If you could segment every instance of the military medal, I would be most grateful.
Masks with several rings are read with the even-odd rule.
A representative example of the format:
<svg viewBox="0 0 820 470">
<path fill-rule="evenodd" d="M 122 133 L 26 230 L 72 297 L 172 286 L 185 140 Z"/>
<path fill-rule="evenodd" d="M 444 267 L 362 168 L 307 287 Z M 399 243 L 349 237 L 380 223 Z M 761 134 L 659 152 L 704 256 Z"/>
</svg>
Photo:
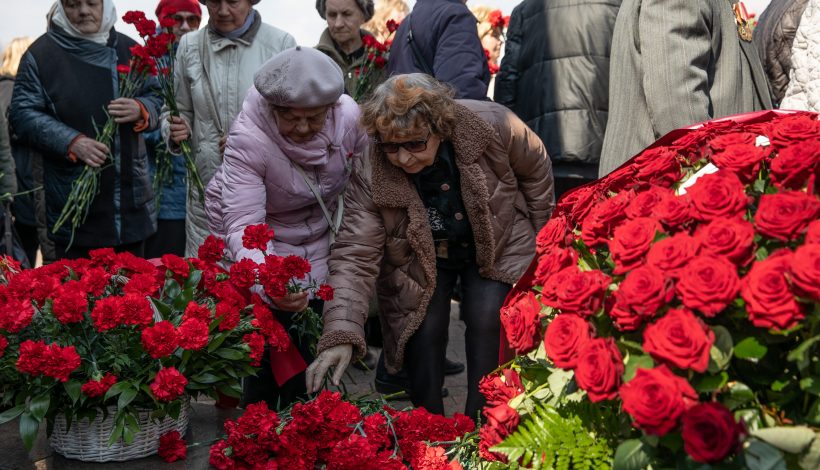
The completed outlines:
<svg viewBox="0 0 820 470">
<path fill-rule="evenodd" d="M 749 15 L 743 2 L 738 2 L 733 5 L 733 9 L 737 26 L 738 33 L 741 39 L 749 43 L 752 39 L 752 31 L 749 25 Z"/>
</svg>

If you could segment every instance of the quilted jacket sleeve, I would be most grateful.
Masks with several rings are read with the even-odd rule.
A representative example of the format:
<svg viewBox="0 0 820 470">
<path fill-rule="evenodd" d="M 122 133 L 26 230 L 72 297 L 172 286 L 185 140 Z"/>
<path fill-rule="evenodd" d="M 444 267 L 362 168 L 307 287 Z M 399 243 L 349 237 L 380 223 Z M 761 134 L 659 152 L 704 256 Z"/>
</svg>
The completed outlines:
<svg viewBox="0 0 820 470">
<path fill-rule="evenodd" d="M 500 69 L 495 80 L 494 100 L 498 103 L 502 104 L 513 110 L 516 104 L 516 89 L 519 76 L 518 64 L 523 32 L 523 22 L 521 5 L 518 5 L 512 12 L 506 38 L 505 51 L 500 65 Z"/>
</svg>

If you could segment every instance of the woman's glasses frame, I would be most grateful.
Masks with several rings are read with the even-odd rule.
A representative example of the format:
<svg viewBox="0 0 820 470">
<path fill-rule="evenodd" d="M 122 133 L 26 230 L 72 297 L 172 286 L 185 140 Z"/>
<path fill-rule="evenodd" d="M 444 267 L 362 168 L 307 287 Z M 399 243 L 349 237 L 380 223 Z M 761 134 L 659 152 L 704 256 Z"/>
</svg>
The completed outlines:
<svg viewBox="0 0 820 470">
<path fill-rule="evenodd" d="M 398 153 L 400 148 L 403 148 L 411 153 L 417 153 L 425 151 L 427 148 L 427 144 L 432 134 L 428 133 L 427 137 L 422 140 L 415 140 L 403 142 L 381 142 L 378 138 L 374 139 L 377 146 L 383 153 L 390 154 Z"/>
</svg>

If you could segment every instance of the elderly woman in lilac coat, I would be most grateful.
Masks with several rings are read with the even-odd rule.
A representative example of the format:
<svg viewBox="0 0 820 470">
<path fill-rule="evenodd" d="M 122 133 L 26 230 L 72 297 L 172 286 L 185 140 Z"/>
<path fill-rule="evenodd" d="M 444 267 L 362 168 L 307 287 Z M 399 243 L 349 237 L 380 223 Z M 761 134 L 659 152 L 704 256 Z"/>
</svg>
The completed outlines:
<svg viewBox="0 0 820 470">
<path fill-rule="evenodd" d="M 224 237 L 232 262 L 248 258 L 261 263 L 265 255 L 259 250 L 249 250 L 243 247 L 242 238 L 245 227 L 265 223 L 275 231 L 275 239 L 269 249 L 281 256 L 295 255 L 309 259 L 311 267 L 310 279 L 325 282 L 331 239 L 341 217 L 339 201 L 350 178 L 354 160 L 362 155 L 367 144 L 366 134 L 358 126 L 359 108 L 351 98 L 343 94 L 343 72 L 330 58 L 314 49 L 298 47 L 278 53 L 260 69 L 228 136 L 223 162 L 206 190 L 206 210 L 211 228 L 216 235 Z M 306 394 L 304 372 L 281 385 L 275 383 L 266 354 L 259 375 L 245 383 L 243 400 L 248 404 L 263 400 L 274 406 L 284 406 Z M 266 298 L 286 329 L 292 324 L 292 315 L 310 306 L 317 312 L 322 312 L 321 300 L 308 298 L 306 292 L 281 298 Z M 307 363 L 313 360 L 306 348 L 296 342 Z"/>
</svg>

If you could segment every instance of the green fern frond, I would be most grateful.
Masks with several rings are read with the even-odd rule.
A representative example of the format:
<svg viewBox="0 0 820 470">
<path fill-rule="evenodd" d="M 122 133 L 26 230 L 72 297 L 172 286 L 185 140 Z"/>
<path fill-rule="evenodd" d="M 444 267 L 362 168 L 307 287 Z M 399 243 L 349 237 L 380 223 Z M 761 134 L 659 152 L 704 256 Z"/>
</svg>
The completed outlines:
<svg viewBox="0 0 820 470">
<path fill-rule="evenodd" d="M 516 431 L 501 443 L 490 450 L 504 455 L 512 462 L 520 462 L 523 467 L 535 469 L 603 469 L 612 467 L 613 450 L 607 439 L 596 435 L 586 428 L 580 418 L 574 414 L 564 417 L 551 407 L 539 405 L 529 414 L 523 417 Z"/>
</svg>

